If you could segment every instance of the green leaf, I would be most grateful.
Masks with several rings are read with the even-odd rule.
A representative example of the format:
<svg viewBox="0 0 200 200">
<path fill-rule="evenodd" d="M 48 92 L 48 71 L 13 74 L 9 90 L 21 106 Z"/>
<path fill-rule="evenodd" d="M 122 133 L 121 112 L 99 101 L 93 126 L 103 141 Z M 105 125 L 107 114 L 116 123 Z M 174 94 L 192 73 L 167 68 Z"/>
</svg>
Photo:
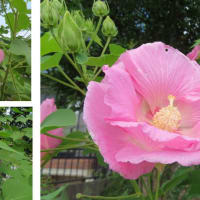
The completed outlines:
<svg viewBox="0 0 200 200">
<path fill-rule="evenodd" d="M 168 192 L 173 189 L 187 179 L 189 175 L 189 171 L 190 173 L 192 169 L 190 168 L 182 168 L 178 171 L 177 171 L 175 175 L 169 180 L 162 184 L 161 188 L 160 189 L 160 195 L 164 195 Z"/>
<path fill-rule="evenodd" d="M 66 184 L 62 186 L 58 188 L 58 189 L 51 193 L 47 195 L 41 196 L 41 200 L 55 200 L 58 198 L 55 198 L 59 196 L 57 195 L 60 195 L 62 191 L 64 191 L 68 186 L 68 184 Z"/>
<path fill-rule="evenodd" d="M 48 68 L 57 67 L 55 66 L 59 65 L 59 63 L 61 59 L 63 54 L 61 53 L 56 53 L 53 55 L 49 56 L 49 55 L 47 56 L 43 56 L 41 59 L 41 68 L 42 72 L 44 70 L 50 69 Z"/>
<path fill-rule="evenodd" d="M 10 178 L 9 178 L 3 183 L 2 188 L 3 192 L 4 200 L 32 200 L 32 185 L 31 185 L 28 177 L 24 177 L 20 172 L 20 169 L 16 169 L 18 170 L 13 170 L 14 172 L 13 176 Z"/>
<path fill-rule="evenodd" d="M 188 178 L 190 190 L 189 188 L 189 194 L 190 198 L 199 197 L 200 197 L 200 188 L 199 184 L 200 178 L 200 169 L 195 169 L 197 170 L 192 170 L 190 173 Z"/>
<path fill-rule="evenodd" d="M 41 127 L 41 132 L 44 133 L 49 130 L 53 130 L 54 129 L 68 126 L 72 126 L 76 124 L 76 116 L 74 112 L 72 110 L 68 109 L 58 109 L 58 110 L 52 113 L 42 122 Z"/>
<path fill-rule="evenodd" d="M 19 11 L 19 12 L 24 13 L 28 13 L 28 12 L 25 1 L 23 0 L 10 0 L 11 5 Z"/>
<path fill-rule="evenodd" d="M 110 53 L 113 55 L 119 56 L 127 50 L 119 45 L 114 44 L 110 44 L 109 47 Z"/>
<path fill-rule="evenodd" d="M 101 40 L 97 34 L 96 35 L 94 34 L 93 33 L 92 38 L 94 41 L 95 42 L 100 46 L 103 47 L 103 45 L 101 41 Z"/>
<path fill-rule="evenodd" d="M 0 142 L 0 149 L 3 149 L 8 151 L 13 152 L 19 155 L 23 155 L 21 153 L 15 150 L 9 146 L 5 143 L 1 141 Z"/>
<path fill-rule="evenodd" d="M 100 57 L 89 57 L 87 62 L 84 64 L 91 66 L 97 66 L 102 67 L 103 65 L 107 65 L 112 66 L 117 60 L 119 56 L 109 54 L 105 54 L 107 55 L 104 55 Z"/>
<path fill-rule="evenodd" d="M 23 135 L 31 139 L 32 137 L 32 128 L 25 128 L 21 131 L 25 134 Z"/>
<path fill-rule="evenodd" d="M 88 57 L 86 53 L 78 53 L 76 56 L 76 60 L 78 64 L 83 64 L 87 62 L 88 61 Z"/>
<path fill-rule="evenodd" d="M 18 109 L 20 108 L 14 107 L 10 108 L 13 110 L 11 111 L 22 114 L 24 113 Z"/>
<path fill-rule="evenodd" d="M 15 29 L 16 34 L 17 33 L 22 30 L 26 30 L 30 28 L 30 21 L 29 17 L 25 14 L 23 13 L 19 13 L 17 23 L 17 27 L 15 27 L 15 15 L 12 13 L 7 13 L 6 22 L 12 31 L 13 33 Z"/>
<path fill-rule="evenodd" d="M 27 63 L 30 65 L 31 65 L 31 49 L 28 45 L 24 40 L 16 39 L 12 41 L 10 47 L 10 52 L 16 55 L 24 55 L 26 58 Z"/>
<path fill-rule="evenodd" d="M 42 56 L 49 53 L 54 52 L 59 52 L 63 53 L 62 49 L 59 46 L 55 40 L 52 36 L 50 32 L 46 32 L 41 38 L 41 56 Z"/>
</svg>

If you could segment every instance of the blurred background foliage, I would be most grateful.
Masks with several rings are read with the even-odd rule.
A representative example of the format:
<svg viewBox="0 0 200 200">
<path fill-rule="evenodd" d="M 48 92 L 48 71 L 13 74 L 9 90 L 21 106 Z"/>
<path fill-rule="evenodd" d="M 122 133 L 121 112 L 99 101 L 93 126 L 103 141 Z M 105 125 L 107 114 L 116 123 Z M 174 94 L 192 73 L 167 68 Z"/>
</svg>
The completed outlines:
<svg viewBox="0 0 200 200">
<path fill-rule="evenodd" d="M 191 50 L 191 47 L 200 36 L 200 0 L 151 0 L 147 1 L 141 0 L 107 0 L 110 8 L 110 16 L 115 23 L 118 29 L 118 35 L 112 39 L 111 43 L 118 44 L 127 49 L 130 49 L 139 46 L 144 43 L 156 41 L 161 41 L 174 47 L 179 49 L 182 52 L 186 54 Z M 41 81 L 42 89 L 42 100 L 48 97 L 56 97 L 56 104 L 61 107 L 70 107 L 75 110 L 80 110 L 82 107 L 83 96 L 78 92 L 46 78 L 42 77 Z M 69 10 L 82 10 L 87 19 L 92 17 L 97 24 L 97 17 L 91 15 L 91 11 L 93 0 L 88 1 L 82 0 L 67 0 L 66 4 Z M 77 75 L 73 67 L 63 59 L 60 63 L 64 70 L 70 77 L 75 78 Z M 63 76 L 59 73 L 57 69 L 53 68 L 47 72 L 53 76 L 64 81 Z M 99 56 L 101 48 L 97 44 L 93 44 L 91 51 L 92 56 Z M 81 82 L 76 83 L 82 88 Z M 100 30 L 99 34 L 102 39 L 103 37 Z M 42 28 L 42 34 L 46 31 Z M 104 45 L 106 39 L 104 37 L 103 43 Z"/>
</svg>

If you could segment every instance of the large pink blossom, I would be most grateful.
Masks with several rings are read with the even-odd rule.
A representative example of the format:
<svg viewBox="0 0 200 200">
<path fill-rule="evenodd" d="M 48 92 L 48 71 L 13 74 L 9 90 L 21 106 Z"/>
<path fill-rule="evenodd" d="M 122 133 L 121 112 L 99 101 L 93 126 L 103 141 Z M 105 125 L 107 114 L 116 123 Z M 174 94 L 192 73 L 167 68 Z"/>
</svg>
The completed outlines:
<svg viewBox="0 0 200 200">
<path fill-rule="evenodd" d="M 42 122 L 47 116 L 51 114 L 51 113 L 56 111 L 56 106 L 54 102 L 54 99 L 46 99 L 41 105 L 40 121 L 42 124 Z M 49 149 L 52 148 L 56 148 L 61 142 L 61 140 L 57 139 L 41 134 L 41 150 Z M 49 131 L 47 132 L 53 135 L 59 136 L 63 136 L 63 129 L 61 128 L 57 128 L 57 129 Z M 42 153 L 41 156 L 42 157 L 46 154 L 44 153 Z"/>
<path fill-rule="evenodd" d="M 154 167 L 156 163 L 169 164 L 176 162 L 183 166 L 200 165 L 200 66 L 179 51 L 161 42 L 150 43 L 145 44 L 133 50 L 129 50 L 122 54 L 118 60 L 112 67 L 104 66 L 105 76 L 101 83 L 93 81 L 89 83 L 88 90 L 84 105 L 84 120 L 93 139 L 98 146 L 101 153 L 111 169 L 119 173 L 126 178 L 131 179 L 135 179 L 142 175 L 151 171 Z"/>
<path fill-rule="evenodd" d="M 0 49 L 0 64 L 2 62 L 4 58 L 4 54 L 3 50 Z"/>
<path fill-rule="evenodd" d="M 195 46 L 191 52 L 186 55 L 192 60 L 195 60 L 199 58 L 200 58 L 200 45 L 196 45 L 198 46 Z"/>
</svg>

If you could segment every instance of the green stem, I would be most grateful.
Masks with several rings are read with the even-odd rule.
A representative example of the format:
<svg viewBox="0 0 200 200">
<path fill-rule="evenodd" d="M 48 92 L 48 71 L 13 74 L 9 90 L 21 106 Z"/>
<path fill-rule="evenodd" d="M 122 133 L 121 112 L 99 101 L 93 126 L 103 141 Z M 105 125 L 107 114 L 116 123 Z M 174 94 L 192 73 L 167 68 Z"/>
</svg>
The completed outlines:
<svg viewBox="0 0 200 200">
<path fill-rule="evenodd" d="M 88 47 L 87 45 L 87 50 L 89 50 L 89 49 L 92 44 L 94 39 L 92 38 L 96 36 L 98 32 L 103 19 L 103 17 L 100 17 L 95 31 L 93 35 L 93 36 L 89 42 Z"/>
<path fill-rule="evenodd" d="M 160 182 L 161 174 L 160 170 L 157 169 L 157 174 L 156 183 L 156 187 L 155 200 L 158 200 L 159 196 Z"/>
<path fill-rule="evenodd" d="M 55 34 L 54 33 L 53 29 L 51 29 L 51 33 L 56 42 L 61 49 L 62 49 L 63 53 L 67 59 L 76 70 L 79 74 L 82 78 L 83 76 L 78 66 L 77 65 L 71 58 L 62 48 L 62 47 L 58 41 Z"/>
<path fill-rule="evenodd" d="M 74 138 L 64 137 L 54 135 L 47 133 L 41 133 L 43 134 L 50 137 L 57 139 L 64 140 L 72 141 L 83 142 L 90 142 L 90 140 L 84 139 L 78 139 Z"/>
<path fill-rule="evenodd" d="M 65 56 L 72 65 L 74 67 L 81 77 L 82 77 L 82 74 L 78 66 L 77 65 L 71 58 L 67 53 L 64 53 Z M 74 58 L 75 61 L 75 59 L 74 54 L 72 54 Z"/>
<path fill-rule="evenodd" d="M 103 56 L 111 40 L 111 39 L 110 35 L 107 39 L 106 43 L 101 54 L 101 56 Z"/>
<path fill-rule="evenodd" d="M 47 74 L 43 74 L 43 72 L 41 75 L 46 77 L 59 83 L 64 85 L 73 89 L 77 89 L 72 85 L 67 83 L 56 78 L 54 78 L 54 77 Z"/>
<path fill-rule="evenodd" d="M 16 93 L 20 101 L 21 101 L 21 98 L 19 93 L 18 92 L 18 91 L 15 80 L 12 70 L 12 68 L 10 71 L 13 83 L 13 85 L 16 91 Z"/>
<path fill-rule="evenodd" d="M 124 196 L 111 197 L 99 196 L 91 196 L 79 193 L 76 195 L 77 200 L 78 199 L 83 198 L 95 199 L 106 200 L 122 200 L 127 199 L 136 198 L 140 197 L 141 194 L 140 193 L 136 194 L 138 193 L 135 194 Z"/>
<path fill-rule="evenodd" d="M 151 175 L 149 175 L 147 180 L 148 182 L 148 192 L 151 200 L 153 200 L 153 197 L 151 185 Z"/>
<path fill-rule="evenodd" d="M 1 98 L 0 98 L 2 102 L 4 100 L 4 96 L 5 88 L 8 76 L 11 65 L 10 61 L 11 55 L 10 53 L 8 57 L 8 62 L 9 64 L 6 70 L 4 78 L 3 83 L 1 90 Z"/>
<path fill-rule="evenodd" d="M 13 67 L 12 66 L 12 70 L 17 68 L 26 67 L 28 66 L 20 66 L 26 62 L 25 60 L 22 61 L 18 63 L 18 64 Z"/>
<path fill-rule="evenodd" d="M 140 194 L 142 195 L 140 195 L 143 200 L 144 200 L 144 196 L 143 196 L 141 191 L 138 185 L 136 180 L 134 180 L 130 181 L 132 182 L 134 189 L 136 193 Z"/>
<path fill-rule="evenodd" d="M 153 200 L 152 192 L 151 191 L 151 187 L 150 189 L 151 185 L 149 181 L 148 182 L 148 186 L 146 183 L 143 176 L 142 178 L 141 176 L 142 183 L 143 183 L 148 196 L 149 196 L 150 200 Z M 148 178 L 149 180 L 149 177 Z"/>
<path fill-rule="evenodd" d="M 85 92 L 70 78 L 63 70 L 62 67 L 61 68 L 58 64 L 57 67 L 61 73 L 73 86 L 85 96 Z"/>
<path fill-rule="evenodd" d="M 105 45 L 100 56 L 103 56 L 110 42 L 111 38 L 112 37 L 108 37 Z M 96 75 L 94 76 L 93 80 L 95 80 L 97 76 L 101 73 L 102 69 L 100 68 Z M 95 74 L 98 68 L 99 67 L 95 67 L 94 74 Z"/>
</svg>

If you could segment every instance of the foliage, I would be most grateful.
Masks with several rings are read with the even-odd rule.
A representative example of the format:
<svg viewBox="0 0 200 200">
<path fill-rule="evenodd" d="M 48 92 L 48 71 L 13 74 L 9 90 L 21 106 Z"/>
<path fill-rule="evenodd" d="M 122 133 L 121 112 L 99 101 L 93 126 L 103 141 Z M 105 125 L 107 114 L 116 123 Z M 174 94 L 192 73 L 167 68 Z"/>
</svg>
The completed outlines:
<svg viewBox="0 0 200 200">
<path fill-rule="evenodd" d="M 5 25 L 1 25 L 0 30 L 0 48 L 4 51 L 5 55 L 5 59 L 0 65 L 0 83 L 1 87 L 0 92 L 0 101 L 9 100 L 13 101 L 18 100 L 24 100 L 26 101 L 31 99 L 31 46 L 30 32 L 31 26 L 30 15 L 31 11 L 28 7 L 28 3 L 30 6 L 30 0 L 0 0 L 0 15 L 5 21 Z"/>
<path fill-rule="evenodd" d="M 1 126 L 0 131 L 0 177 L 0 199 L 9 200 L 18 200 L 16 199 L 25 200 L 32 200 L 32 108 L 17 108 L 13 107 L 11 108 L 0 108 L 0 122 Z"/>
</svg>

